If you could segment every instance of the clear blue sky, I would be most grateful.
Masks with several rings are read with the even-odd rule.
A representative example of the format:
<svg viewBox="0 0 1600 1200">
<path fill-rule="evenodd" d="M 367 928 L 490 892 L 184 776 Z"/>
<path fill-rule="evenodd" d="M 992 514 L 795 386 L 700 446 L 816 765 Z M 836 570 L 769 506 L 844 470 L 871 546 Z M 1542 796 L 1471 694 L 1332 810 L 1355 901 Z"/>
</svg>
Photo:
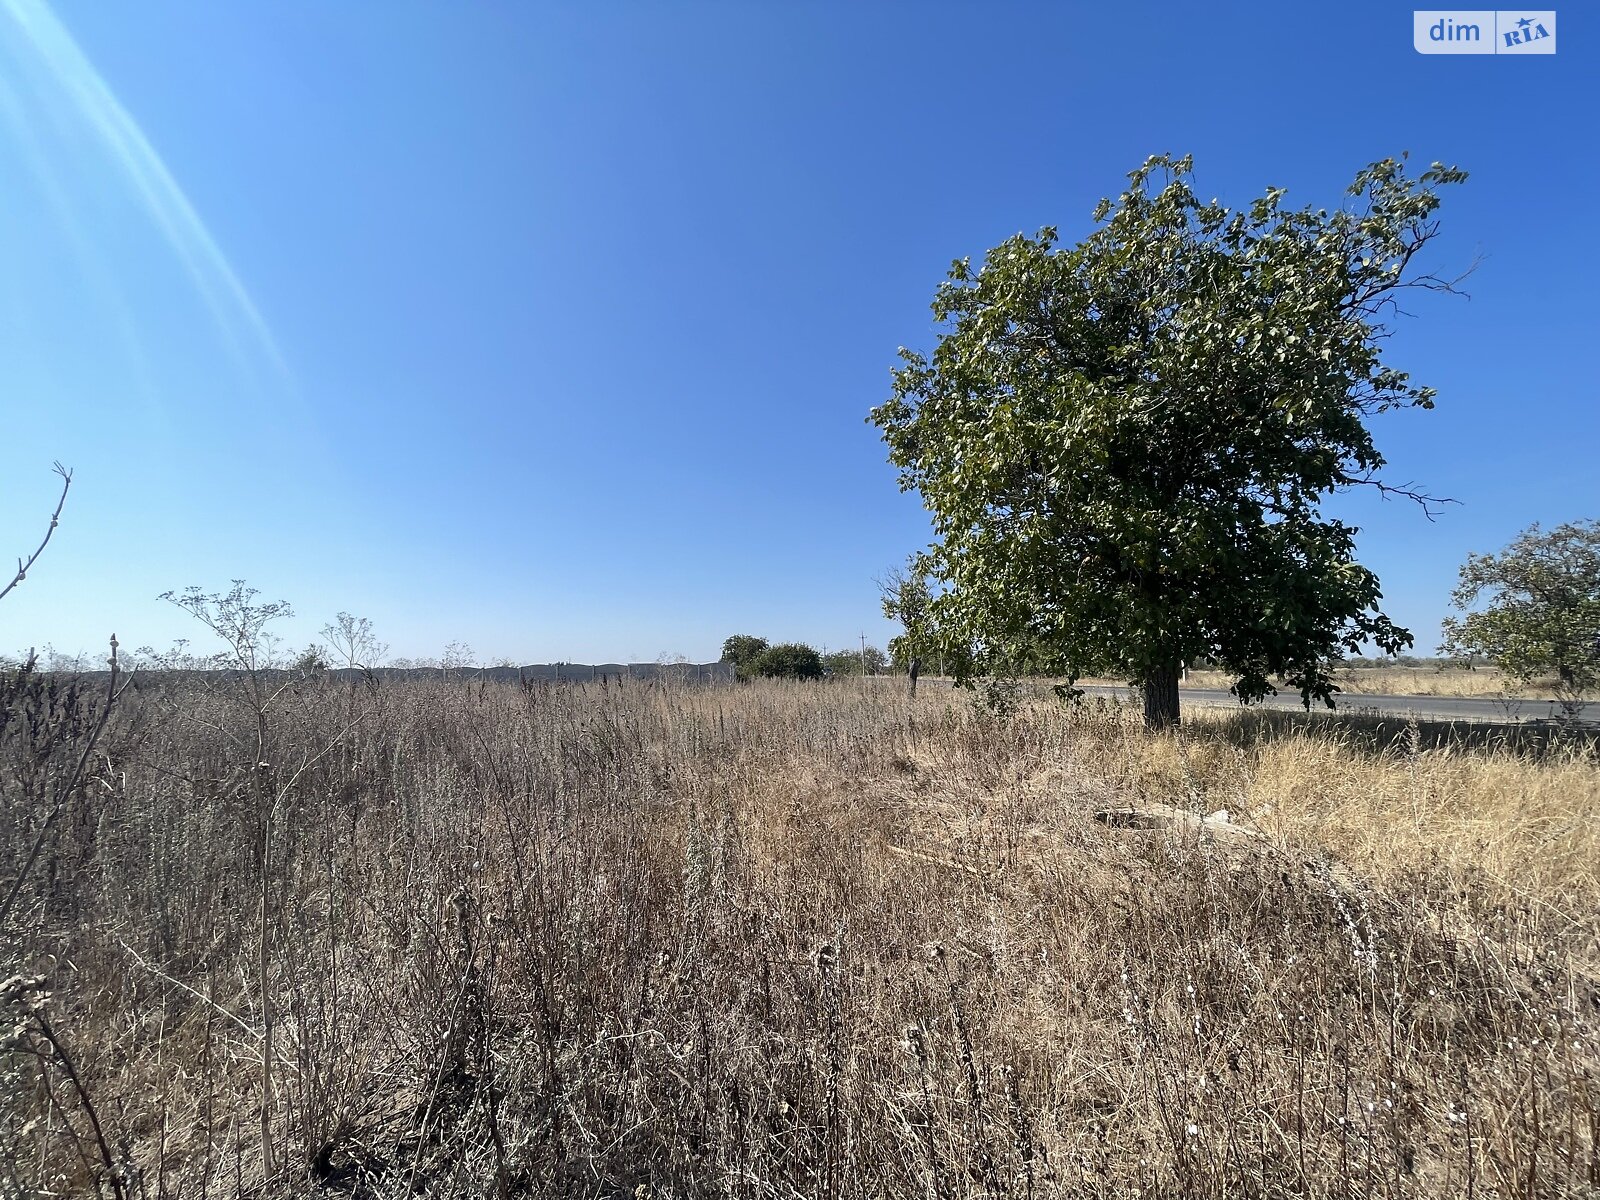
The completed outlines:
<svg viewBox="0 0 1600 1200">
<path fill-rule="evenodd" d="M 720 4 L 58 3 L 0 0 L 0 553 L 29 549 L 54 499 L 51 460 L 74 466 L 78 478 L 57 539 L 33 576 L 0 607 L 0 648 L 167 644 L 196 630 L 157 593 L 243 577 L 300 613 L 287 635 L 301 645 L 338 609 L 370 616 L 398 655 L 436 654 L 451 639 L 515 661 L 712 658 L 732 631 L 836 645 L 887 638 L 872 579 L 928 540 L 916 497 L 901 496 L 866 412 L 885 397 L 897 346 L 932 346 L 929 301 L 950 260 L 1048 223 L 1082 237 L 1094 204 L 1151 152 L 1194 153 L 1200 190 L 1237 203 L 1279 184 L 1296 200 L 1332 204 L 1360 165 L 1400 151 L 1465 166 L 1473 179 L 1449 195 L 1433 265 L 1447 272 L 1483 255 L 1466 300 L 1420 297 L 1392 343 L 1393 360 L 1441 392 L 1438 409 L 1380 421 L 1392 476 L 1462 500 L 1432 525 L 1404 504 L 1348 501 L 1393 615 L 1431 652 L 1461 557 L 1500 546 L 1526 524 L 1600 515 L 1594 290 L 1600 247 L 1596 29 L 1585 8 L 1562 9 L 1555 57 L 1421 56 L 1412 51 L 1411 10 L 1394 5 Z"/>
</svg>

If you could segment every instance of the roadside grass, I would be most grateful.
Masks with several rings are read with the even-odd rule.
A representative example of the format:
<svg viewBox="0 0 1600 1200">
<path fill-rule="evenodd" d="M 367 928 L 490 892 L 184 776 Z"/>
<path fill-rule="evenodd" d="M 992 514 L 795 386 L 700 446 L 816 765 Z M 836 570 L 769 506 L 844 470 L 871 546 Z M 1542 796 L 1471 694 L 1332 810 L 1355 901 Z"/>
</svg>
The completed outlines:
<svg viewBox="0 0 1600 1200">
<path fill-rule="evenodd" d="M 9 1046 L 0 1063 L 0 1194 L 478 1196 L 1581 1196 L 1600 1188 L 1597 1012 L 1600 965 L 1600 755 L 1577 739 L 1470 744 L 1412 726 L 1262 713 L 1199 715 L 1175 735 L 1146 736 L 1128 706 L 1022 698 L 1007 718 L 975 709 L 962 692 L 929 687 L 915 700 L 868 681 L 694 689 L 667 685 L 299 684 L 270 712 L 264 758 L 250 752 L 248 710 L 226 691 L 195 679 L 147 684 L 116 716 L 92 776 L 49 830 L 27 803 L 42 754 L 23 720 L 0 729 L 0 882 L 11 879 L 36 839 L 47 847 L 2 938 Z M 1217 811 L 1230 822 L 1117 823 L 1116 813 Z M 272 1013 L 276 1067 L 264 1080 L 265 1012 Z M 258 796 L 274 797 L 262 842 Z"/>
<path fill-rule="evenodd" d="M 1186 714 L 1187 726 L 1172 737 L 1150 738 L 1128 719 L 1088 762 L 1097 774 L 1143 798 L 1186 797 L 1199 810 L 1225 809 L 1286 844 L 1318 847 L 1391 887 L 1404 888 L 1425 874 L 1449 890 L 1466 890 L 1492 908 L 1528 904 L 1575 907 L 1592 930 L 1600 907 L 1600 753 L 1593 733 L 1489 728 L 1349 715 L 1195 709 Z"/>
<path fill-rule="evenodd" d="M 1335 672 L 1336 683 L 1346 692 L 1357 695 L 1386 696 L 1403 695 L 1521 700 L 1536 703 L 1553 700 L 1552 680 L 1537 679 L 1525 688 L 1507 680 L 1499 667 L 1478 667 L 1472 670 L 1450 666 L 1419 668 L 1395 666 L 1343 668 Z M 1181 686 L 1199 689 L 1228 690 L 1235 681 L 1233 676 L 1222 671 L 1190 670 Z M 1126 680 L 1094 679 L 1083 682 L 1108 685 L 1123 684 Z"/>
<path fill-rule="evenodd" d="M 1551 680 L 1540 679 L 1523 688 L 1508 680 L 1498 667 L 1478 667 L 1471 670 L 1454 667 L 1414 668 L 1398 667 L 1354 667 L 1339 671 L 1336 676 L 1341 687 L 1348 691 L 1368 695 L 1416 695 L 1450 697 L 1488 697 L 1514 696 L 1532 701 L 1552 698 Z"/>
</svg>

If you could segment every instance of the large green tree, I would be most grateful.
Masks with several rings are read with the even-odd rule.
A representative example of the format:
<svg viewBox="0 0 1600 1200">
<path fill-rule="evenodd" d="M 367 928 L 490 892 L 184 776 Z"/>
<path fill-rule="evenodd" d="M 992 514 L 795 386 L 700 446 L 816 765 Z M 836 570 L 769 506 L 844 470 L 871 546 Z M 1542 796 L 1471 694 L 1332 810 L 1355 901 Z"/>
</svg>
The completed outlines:
<svg viewBox="0 0 1600 1200">
<path fill-rule="evenodd" d="M 736 634 L 728 637 L 724 643 L 721 661 L 735 665 L 736 675 L 741 680 L 749 679 L 754 672 L 753 667 L 756 659 L 770 647 L 767 639 L 753 635 L 742 635 Z"/>
<path fill-rule="evenodd" d="M 780 643 L 768 647 L 760 652 L 748 667 L 751 672 L 762 677 L 810 680 L 821 679 L 824 674 L 823 661 L 817 649 L 802 643 Z"/>
<path fill-rule="evenodd" d="M 1198 199 L 1191 185 L 1192 160 L 1156 157 L 1131 174 L 1128 189 L 1096 210 L 1097 228 L 1075 246 L 1059 246 L 1055 229 L 1013 237 L 989 252 L 979 267 L 958 259 L 932 303 L 942 331 L 931 357 L 903 349 L 891 399 L 873 411 L 905 490 L 918 490 L 932 515 L 937 540 L 917 566 L 934 579 L 931 620 L 946 641 L 973 649 L 975 666 L 995 671 L 1019 661 L 1070 675 L 1120 671 L 1144 688 L 1147 724 L 1177 723 L 1180 664 L 1205 656 L 1235 672 L 1240 698 L 1259 699 L 1281 675 L 1310 700 L 1333 701 L 1332 661 L 1371 643 L 1392 654 L 1413 640 L 1378 610 L 1379 581 L 1354 561 L 1354 528 L 1321 512 L 1327 494 L 1362 484 L 1428 501 L 1378 479 L 1384 461 L 1367 429 L 1367 418 L 1390 410 L 1432 407 L 1434 393 L 1385 363 L 1381 353 L 1397 294 L 1411 288 L 1450 289 L 1449 282 L 1417 270 L 1417 256 L 1435 235 L 1439 188 L 1465 179 L 1465 172 L 1436 164 L 1412 179 L 1401 161 L 1385 160 L 1360 171 L 1338 209 L 1288 208 L 1274 187 L 1241 211 Z"/>
<path fill-rule="evenodd" d="M 1579 715 L 1585 696 L 1600 686 L 1600 522 L 1590 520 L 1564 524 L 1544 533 L 1535 523 L 1498 554 L 1470 554 L 1461 569 L 1452 602 L 1464 615 L 1444 621 L 1442 652 L 1460 654 L 1487 654 L 1514 680 L 1524 685 L 1543 675 L 1554 676 L 1556 696 L 1569 718 Z"/>
</svg>

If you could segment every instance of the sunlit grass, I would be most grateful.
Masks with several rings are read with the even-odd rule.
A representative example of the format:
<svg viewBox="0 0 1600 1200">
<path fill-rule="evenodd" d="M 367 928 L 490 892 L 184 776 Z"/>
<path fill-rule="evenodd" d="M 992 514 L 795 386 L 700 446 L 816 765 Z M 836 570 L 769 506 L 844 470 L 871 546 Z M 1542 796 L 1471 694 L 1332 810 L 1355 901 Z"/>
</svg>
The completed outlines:
<svg viewBox="0 0 1600 1200">
<path fill-rule="evenodd" d="M 269 775 L 298 770 L 278 812 L 265 876 L 253 851 L 248 768 L 228 739 L 243 711 L 191 684 L 146 690 L 118 717 L 104 763 L 51 840 L 51 871 L 31 887 L 8 970 L 48 977 L 50 1019 L 98 1107 L 127 1195 L 301 1195 L 321 1183 L 357 1195 L 1308 1196 L 1504 1194 L 1581 1195 L 1596 1185 L 1595 1003 L 1600 762 L 1582 742 L 1465 746 L 1440 731 L 1269 714 L 1199 715 L 1178 733 L 1149 737 L 1128 708 L 1026 698 L 1003 720 L 948 687 L 925 687 L 914 704 L 895 685 L 857 682 L 724 688 L 305 683 L 273 714 Z M 11 1055 L 0 1122 L 16 1191 L 110 1191 L 59 1065 Z M 278 1015 L 269 1129 L 279 1171 L 261 1179 L 263 1002 Z M 1 847 L 8 872 L 31 837 L 29 814 L 7 809 Z M 262 896 L 268 911 L 268 996 L 256 986 Z M 1141 828 L 1096 818 L 1129 808 L 1154 814 Z M 1185 822 L 1225 808 L 1230 821 Z"/>
</svg>

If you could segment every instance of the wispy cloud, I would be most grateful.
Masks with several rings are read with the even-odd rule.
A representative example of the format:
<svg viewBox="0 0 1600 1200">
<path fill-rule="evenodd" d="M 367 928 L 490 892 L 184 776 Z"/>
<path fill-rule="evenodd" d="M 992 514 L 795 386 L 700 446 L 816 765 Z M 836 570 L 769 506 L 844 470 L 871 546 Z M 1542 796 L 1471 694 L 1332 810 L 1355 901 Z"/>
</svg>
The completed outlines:
<svg viewBox="0 0 1600 1200">
<path fill-rule="evenodd" d="M 240 351 L 248 341 L 286 381 L 290 373 L 270 329 L 236 272 L 154 147 L 59 20 L 42 0 L 0 0 L 0 7 L 22 34 L 23 44 L 36 54 L 48 78 L 58 87 L 78 115 L 104 144 L 113 162 L 164 235 L 197 286 L 224 336 Z"/>
</svg>

